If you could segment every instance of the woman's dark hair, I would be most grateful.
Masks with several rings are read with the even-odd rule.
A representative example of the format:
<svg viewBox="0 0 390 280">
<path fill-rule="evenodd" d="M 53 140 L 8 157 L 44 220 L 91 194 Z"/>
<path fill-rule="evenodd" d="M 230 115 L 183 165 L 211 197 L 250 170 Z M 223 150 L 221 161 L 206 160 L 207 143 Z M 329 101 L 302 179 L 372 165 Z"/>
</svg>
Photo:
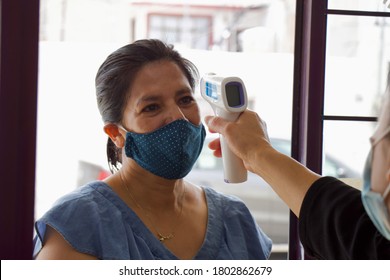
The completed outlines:
<svg viewBox="0 0 390 280">
<path fill-rule="evenodd" d="M 144 40 L 139 40 L 120 48 L 108 56 L 98 70 L 95 81 L 97 102 L 100 113 L 105 123 L 120 123 L 129 97 L 128 93 L 131 88 L 136 75 L 146 64 L 157 61 L 166 60 L 174 62 L 182 71 L 188 80 L 191 87 L 194 91 L 198 76 L 198 70 L 194 64 L 180 55 L 173 47 L 159 40 L 153 39 L 146 39 Z M 107 155 L 109 167 L 112 173 L 119 170 L 121 162 L 121 150 L 117 148 L 110 138 L 108 138 L 107 147 Z"/>
</svg>

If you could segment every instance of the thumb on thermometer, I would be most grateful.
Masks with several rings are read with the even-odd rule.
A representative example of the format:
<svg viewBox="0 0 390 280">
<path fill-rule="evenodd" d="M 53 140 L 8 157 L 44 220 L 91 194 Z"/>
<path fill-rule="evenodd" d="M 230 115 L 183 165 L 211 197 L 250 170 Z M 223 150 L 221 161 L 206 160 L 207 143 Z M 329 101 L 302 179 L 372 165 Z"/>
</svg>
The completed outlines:
<svg viewBox="0 0 390 280">
<path fill-rule="evenodd" d="M 205 119 L 205 121 L 207 125 L 209 128 L 210 132 L 224 134 L 224 131 L 229 122 L 219 117 L 213 116 L 206 116 Z"/>
<path fill-rule="evenodd" d="M 227 132 L 228 128 L 232 123 L 222 118 L 214 116 L 206 116 L 205 118 L 205 122 L 207 125 L 211 133 L 218 133 L 224 136 L 228 143 L 229 143 L 229 139 L 230 135 L 229 136 Z M 214 151 L 214 156 L 218 157 L 222 157 L 222 152 L 221 147 L 220 138 L 215 139 L 209 143 L 209 148 Z"/>
</svg>

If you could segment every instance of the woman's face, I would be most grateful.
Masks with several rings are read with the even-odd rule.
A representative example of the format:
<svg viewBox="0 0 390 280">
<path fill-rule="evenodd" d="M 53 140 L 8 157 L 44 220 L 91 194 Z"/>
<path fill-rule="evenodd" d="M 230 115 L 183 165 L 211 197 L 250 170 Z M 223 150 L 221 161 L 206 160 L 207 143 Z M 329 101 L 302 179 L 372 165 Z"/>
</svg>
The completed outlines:
<svg viewBox="0 0 390 280">
<path fill-rule="evenodd" d="M 376 143 L 373 148 L 372 161 L 371 187 L 373 191 L 383 194 L 385 190 L 390 183 L 390 136 L 387 132 L 390 126 L 389 122 L 390 118 L 390 100 L 385 100 L 382 111 L 379 120 L 377 129 L 371 139 L 372 143 Z M 390 195 L 388 195 L 386 200 L 389 210 L 390 208 Z"/>
<path fill-rule="evenodd" d="M 128 94 L 130 96 L 125 108 L 122 120 L 122 125 L 129 131 L 140 133 L 144 133 L 151 132 L 178 119 L 185 119 L 196 125 L 200 125 L 200 114 L 198 106 L 193 96 L 192 90 L 188 80 L 182 71 L 174 62 L 163 60 L 146 64 L 136 75 L 131 88 Z"/>
</svg>

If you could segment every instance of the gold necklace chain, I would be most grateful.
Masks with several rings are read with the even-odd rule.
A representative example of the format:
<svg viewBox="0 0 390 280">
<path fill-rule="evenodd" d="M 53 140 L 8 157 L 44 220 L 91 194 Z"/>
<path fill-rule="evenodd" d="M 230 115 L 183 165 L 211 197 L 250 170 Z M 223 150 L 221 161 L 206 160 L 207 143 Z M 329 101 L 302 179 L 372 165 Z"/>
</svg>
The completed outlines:
<svg viewBox="0 0 390 280">
<path fill-rule="evenodd" d="M 164 235 L 160 233 L 157 229 L 157 228 L 153 222 L 153 220 L 150 215 L 148 211 L 147 211 L 137 202 L 124 182 L 123 177 L 122 179 L 122 175 L 119 171 L 119 175 L 121 180 L 122 185 L 126 190 L 127 193 L 130 198 L 136 205 L 146 216 L 150 222 L 157 234 L 157 236 L 160 242 L 162 242 L 162 243 L 175 237 L 175 231 L 178 225 L 179 225 L 180 219 L 183 209 L 183 201 L 186 191 L 185 183 L 183 186 L 183 191 L 180 197 L 180 211 L 177 217 L 177 222 L 174 227 L 173 226 L 172 232 L 167 235 Z"/>
</svg>

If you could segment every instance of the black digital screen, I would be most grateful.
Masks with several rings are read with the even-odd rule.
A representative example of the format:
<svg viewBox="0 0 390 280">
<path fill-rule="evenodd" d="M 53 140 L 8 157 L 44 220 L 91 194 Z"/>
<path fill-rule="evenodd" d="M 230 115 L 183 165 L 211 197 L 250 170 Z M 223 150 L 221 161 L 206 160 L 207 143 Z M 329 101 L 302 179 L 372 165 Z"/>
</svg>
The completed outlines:
<svg viewBox="0 0 390 280">
<path fill-rule="evenodd" d="M 226 94 L 228 105 L 231 107 L 237 107 L 241 105 L 242 105 L 241 95 L 240 92 L 240 88 L 238 84 L 227 84 L 225 87 Z"/>
</svg>

